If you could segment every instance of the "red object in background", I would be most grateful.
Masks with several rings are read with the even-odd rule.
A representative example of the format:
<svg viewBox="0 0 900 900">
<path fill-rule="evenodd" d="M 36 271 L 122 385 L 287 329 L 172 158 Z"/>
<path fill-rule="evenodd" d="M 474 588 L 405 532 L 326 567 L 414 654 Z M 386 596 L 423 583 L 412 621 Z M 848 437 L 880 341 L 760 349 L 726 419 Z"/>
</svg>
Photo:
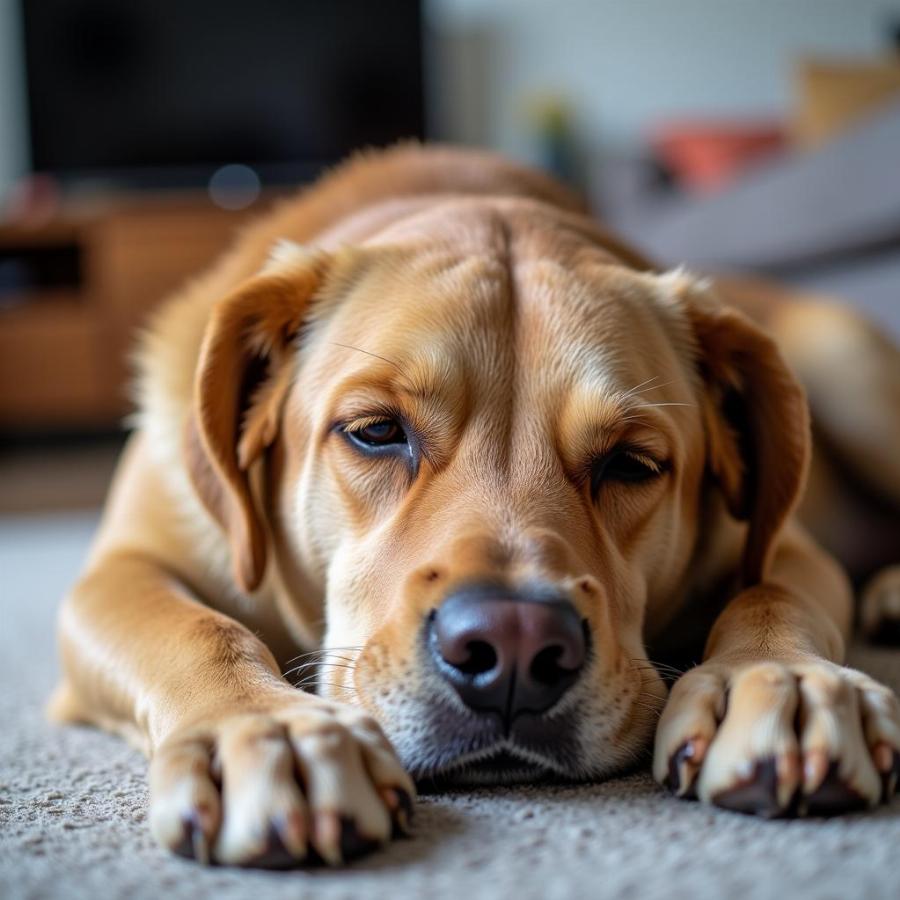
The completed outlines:
<svg viewBox="0 0 900 900">
<path fill-rule="evenodd" d="M 751 165 L 783 150 L 787 142 L 785 129 L 780 123 L 758 122 L 681 121 L 668 123 L 656 129 L 651 139 L 651 145 L 658 158 L 682 185 L 690 189 L 709 192 L 722 187 Z"/>
</svg>

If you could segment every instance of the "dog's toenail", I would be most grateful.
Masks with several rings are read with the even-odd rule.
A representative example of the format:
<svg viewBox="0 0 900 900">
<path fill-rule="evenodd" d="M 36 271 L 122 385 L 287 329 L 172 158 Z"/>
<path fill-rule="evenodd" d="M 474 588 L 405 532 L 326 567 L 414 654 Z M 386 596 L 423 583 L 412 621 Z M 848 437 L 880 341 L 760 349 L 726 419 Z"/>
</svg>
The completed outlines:
<svg viewBox="0 0 900 900">
<path fill-rule="evenodd" d="M 271 823 L 268 833 L 265 848 L 262 852 L 247 863 L 248 867 L 272 869 L 285 869 L 297 866 L 302 858 L 296 856 L 289 851 L 282 840 L 279 827 L 276 823 Z"/>
<path fill-rule="evenodd" d="M 865 799 L 841 777 L 838 760 L 831 760 L 825 778 L 817 789 L 802 801 L 806 815 L 819 816 L 829 816 L 856 810 L 865 809 L 868 805 Z"/>
<path fill-rule="evenodd" d="M 773 757 L 756 762 L 747 778 L 738 783 L 735 787 L 720 792 L 712 798 L 714 803 L 723 808 L 767 818 L 773 818 L 787 814 L 793 804 L 793 799 L 784 809 L 778 802 L 778 778 L 776 761 Z"/>
<path fill-rule="evenodd" d="M 344 861 L 352 860 L 373 851 L 379 847 L 380 842 L 362 835 L 353 820 L 345 816 L 341 816 L 341 835 L 340 840 L 341 854 Z"/>
<path fill-rule="evenodd" d="M 182 819 L 182 838 L 172 849 L 175 854 L 188 859 L 192 859 L 202 864 L 210 864 L 209 845 L 197 812 L 193 812 Z"/>
<path fill-rule="evenodd" d="M 889 802 L 895 793 L 900 775 L 900 753 L 894 750 L 892 760 L 892 765 L 889 771 L 882 774 L 882 802 Z"/>
<path fill-rule="evenodd" d="M 679 795 L 682 788 L 682 773 L 686 768 L 685 763 L 695 757 L 696 749 L 693 742 L 689 740 L 683 743 L 670 758 L 667 778 L 663 785 L 674 794 Z M 691 785 L 685 785 L 685 792 L 683 796 L 686 799 L 696 799 L 695 786 Z"/>
<path fill-rule="evenodd" d="M 394 790 L 397 796 L 398 806 L 394 813 L 395 829 L 399 834 L 408 836 L 411 832 L 411 826 L 414 815 L 414 805 L 411 796 L 403 788 L 399 788 Z"/>
</svg>

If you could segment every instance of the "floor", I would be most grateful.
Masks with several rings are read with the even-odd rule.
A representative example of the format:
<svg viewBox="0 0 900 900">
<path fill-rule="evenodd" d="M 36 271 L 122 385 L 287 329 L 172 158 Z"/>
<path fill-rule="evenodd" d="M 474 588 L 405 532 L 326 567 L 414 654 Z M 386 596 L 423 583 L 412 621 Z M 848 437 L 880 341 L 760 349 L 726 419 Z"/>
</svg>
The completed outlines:
<svg viewBox="0 0 900 900">
<path fill-rule="evenodd" d="M 670 799 L 642 772 L 593 786 L 483 790 L 420 799 L 414 836 L 340 871 L 322 870 L 274 873 L 202 868 L 160 852 L 149 836 L 146 824 L 145 760 L 119 740 L 91 729 L 51 727 L 40 711 L 56 677 L 53 622 L 58 601 L 77 571 L 97 519 L 94 508 L 24 513 L 6 508 L 0 520 L 0 897 L 11 898 L 176 898 L 214 896 L 219 900 L 315 897 L 322 900 L 374 898 L 467 898 L 597 898 L 776 898 L 900 898 L 900 800 L 874 813 L 826 820 L 767 822 Z M 900 689 L 900 652 L 857 647 L 853 662 Z M 99 453 L 83 485 L 99 480 L 104 458 Z M 0 474 L 0 497 L 8 485 L 7 470 Z M 24 489 L 24 469 L 18 469 L 19 488 Z"/>
</svg>

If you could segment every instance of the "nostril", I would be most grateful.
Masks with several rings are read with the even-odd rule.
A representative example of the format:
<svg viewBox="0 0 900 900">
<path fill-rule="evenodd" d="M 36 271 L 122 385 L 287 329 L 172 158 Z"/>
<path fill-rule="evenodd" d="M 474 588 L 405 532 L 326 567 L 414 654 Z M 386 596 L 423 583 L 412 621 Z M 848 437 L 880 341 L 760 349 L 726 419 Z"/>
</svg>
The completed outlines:
<svg viewBox="0 0 900 900">
<path fill-rule="evenodd" d="M 556 645 L 544 648 L 534 657 L 529 668 L 529 674 L 532 680 L 540 684 L 550 687 L 555 686 L 563 679 L 571 675 L 574 670 L 565 668 L 559 663 L 565 651 L 564 647 Z"/>
<path fill-rule="evenodd" d="M 590 640 L 587 620 L 582 620 L 579 625 L 575 616 L 560 616 L 553 626 L 558 629 L 558 636 L 550 640 L 542 647 L 538 647 L 528 666 L 527 673 L 529 678 L 534 684 L 549 688 L 556 688 L 572 680 L 581 669 L 585 661 L 587 649 Z"/>
<path fill-rule="evenodd" d="M 467 657 L 461 662 L 450 663 L 459 671 L 467 675 L 476 676 L 493 670 L 498 662 L 498 656 L 495 648 L 485 641 L 471 641 L 466 644 Z"/>
</svg>

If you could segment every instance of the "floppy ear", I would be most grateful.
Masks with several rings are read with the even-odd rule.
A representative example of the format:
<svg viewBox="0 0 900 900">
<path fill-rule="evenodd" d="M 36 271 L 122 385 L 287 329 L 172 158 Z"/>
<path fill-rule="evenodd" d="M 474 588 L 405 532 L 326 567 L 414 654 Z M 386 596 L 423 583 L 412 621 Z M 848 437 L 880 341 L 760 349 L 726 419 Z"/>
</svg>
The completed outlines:
<svg viewBox="0 0 900 900">
<path fill-rule="evenodd" d="M 293 378 L 293 346 L 311 300 L 324 277 L 324 256 L 305 254 L 297 247 L 297 258 L 289 264 L 269 266 L 214 306 L 203 339 L 195 380 L 192 413 L 188 422 L 185 445 L 188 471 L 198 496 L 228 536 L 236 581 L 245 592 L 257 588 L 263 576 L 266 562 L 266 532 L 251 491 L 249 469 L 277 436 L 282 405 Z"/>
<path fill-rule="evenodd" d="M 809 414 L 804 390 L 786 365 L 773 339 L 742 313 L 719 302 L 703 284 L 689 283 L 680 295 L 697 344 L 698 364 L 704 382 L 703 415 L 706 430 L 708 468 L 720 487 L 732 516 L 749 522 L 741 572 L 745 586 L 764 580 L 777 535 L 798 501 L 805 485 L 811 444 Z M 680 275 L 682 284 L 689 279 Z"/>
</svg>

